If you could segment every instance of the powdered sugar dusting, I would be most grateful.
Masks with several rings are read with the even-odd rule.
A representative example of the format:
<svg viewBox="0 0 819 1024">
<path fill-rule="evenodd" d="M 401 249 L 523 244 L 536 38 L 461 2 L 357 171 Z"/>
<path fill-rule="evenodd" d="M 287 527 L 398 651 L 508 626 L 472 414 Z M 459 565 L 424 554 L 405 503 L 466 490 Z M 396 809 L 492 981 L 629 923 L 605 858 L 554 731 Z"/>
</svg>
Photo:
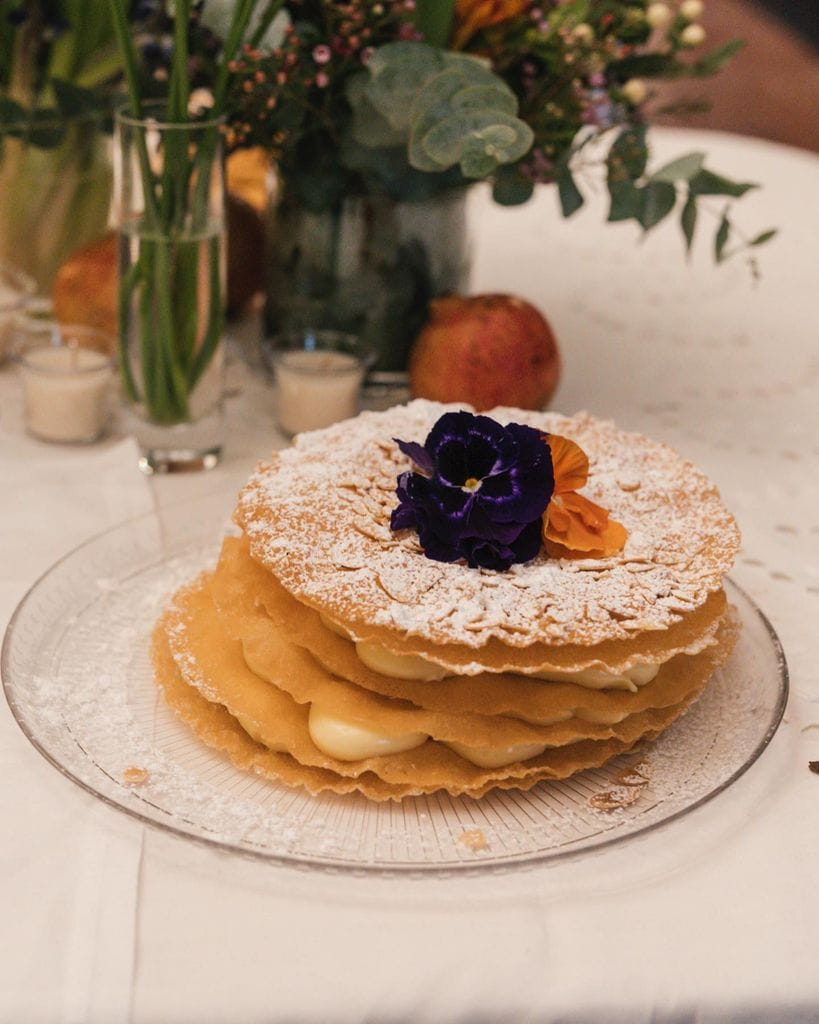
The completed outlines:
<svg viewBox="0 0 819 1024">
<path fill-rule="evenodd" d="M 592 644 L 611 639 L 627 639 L 644 630 L 665 629 L 704 602 L 720 586 L 738 548 L 739 534 L 733 519 L 721 503 L 717 489 L 701 472 L 666 446 L 581 413 L 573 417 L 503 408 L 489 414 L 501 423 L 518 422 L 575 439 L 590 457 L 590 479 L 584 493 L 603 506 L 630 531 L 624 552 L 606 559 L 554 560 L 542 554 L 532 562 L 498 573 L 427 560 L 413 531 L 390 532 L 388 515 L 396 503 L 395 478 L 410 465 L 391 438 L 422 441 L 442 412 L 456 408 L 419 400 L 381 413 L 369 413 L 324 430 L 302 435 L 270 464 L 260 466 L 241 494 L 237 516 L 249 537 L 253 554 L 298 598 L 351 625 L 374 623 L 437 643 L 457 643 L 477 649 L 493 637 L 519 648 L 536 642 Z"/>
<path fill-rule="evenodd" d="M 729 598 L 740 608 L 743 629 L 735 652 L 689 712 L 639 755 L 650 767 L 650 780 L 632 805 L 600 811 L 588 802 L 595 793 L 607 794 L 625 781 L 620 769 L 633 764 L 633 755 L 562 783 L 544 783 L 512 797 L 499 790 L 478 800 L 430 796 L 407 799 L 400 805 L 371 803 L 358 795 L 317 797 L 235 769 L 223 755 L 204 746 L 164 703 L 156 687 L 148 653 L 152 628 L 169 595 L 215 561 L 227 498 L 219 495 L 202 523 L 203 500 L 167 511 L 160 530 L 154 517 L 113 530 L 60 564 L 31 591 L 14 617 L 4 650 L 3 682 L 12 711 L 31 740 L 70 777 L 115 806 L 177 833 L 246 854 L 331 868 L 425 871 L 491 870 L 592 849 L 668 820 L 726 785 L 760 753 L 780 718 L 786 691 L 782 654 L 748 599 L 728 583 Z M 459 840 L 465 831 L 482 831 L 487 847 L 476 852 Z M 138 786 L 128 781 L 134 768 L 140 769 Z"/>
</svg>

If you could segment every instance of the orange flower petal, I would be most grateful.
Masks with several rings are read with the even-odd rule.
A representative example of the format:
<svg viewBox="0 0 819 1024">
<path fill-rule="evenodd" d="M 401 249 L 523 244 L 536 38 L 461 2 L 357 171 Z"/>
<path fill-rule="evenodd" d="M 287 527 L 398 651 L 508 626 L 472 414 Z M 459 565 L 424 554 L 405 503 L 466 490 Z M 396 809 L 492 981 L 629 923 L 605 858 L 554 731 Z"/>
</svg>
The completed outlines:
<svg viewBox="0 0 819 1024">
<path fill-rule="evenodd" d="M 609 520 L 609 513 L 603 508 L 584 496 L 574 492 L 570 492 L 561 496 L 562 503 L 569 513 L 577 517 L 588 530 L 598 533 L 605 529 Z"/>
<path fill-rule="evenodd" d="M 554 494 L 563 494 L 570 491 L 575 491 L 586 485 L 589 469 L 589 460 L 585 453 L 575 442 L 556 434 L 544 435 L 551 451 L 554 472 L 555 486 Z"/>
<path fill-rule="evenodd" d="M 624 547 L 628 534 L 623 525 L 611 519 L 606 511 L 582 495 L 569 493 L 552 500 L 544 517 L 543 535 L 548 553 L 553 557 L 569 557 L 568 552 L 573 556 L 606 557 L 619 551 Z"/>
<path fill-rule="evenodd" d="M 484 28 L 503 23 L 517 17 L 526 11 L 530 5 L 530 0 L 457 0 L 455 11 L 455 19 L 451 46 L 454 50 L 463 48 L 475 34 Z"/>
</svg>

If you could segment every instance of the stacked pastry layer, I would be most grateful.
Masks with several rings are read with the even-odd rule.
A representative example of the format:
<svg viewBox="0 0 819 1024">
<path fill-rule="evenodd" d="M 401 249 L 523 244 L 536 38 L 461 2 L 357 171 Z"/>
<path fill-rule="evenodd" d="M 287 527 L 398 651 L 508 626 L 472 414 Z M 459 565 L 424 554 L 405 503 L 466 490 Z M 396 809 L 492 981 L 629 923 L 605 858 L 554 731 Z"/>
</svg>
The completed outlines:
<svg viewBox="0 0 819 1024">
<path fill-rule="evenodd" d="M 413 532 L 388 529 L 397 475 L 409 466 L 392 438 L 423 440 L 445 406 L 416 402 L 297 438 L 295 445 L 258 469 L 240 496 L 235 518 L 242 534 L 225 539 L 217 567 L 179 592 L 157 626 L 153 648 L 157 675 L 169 702 L 205 742 L 227 752 L 238 766 L 315 791 L 360 792 L 377 801 L 438 790 L 479 796 L 494 787 L 523 787 L 599 765 L 666 728 L 686 709 L 730 651 L 736 632 L 721 585 L 739 543 L 736 527 L 707 478 L 669 449 L 583 415 L 571 419 L 508 409 L 489 414 L 502 423 L 521 422 L 577 440 L 592 460 L 588 496 L 605 507 L 630 531 L 624 552 L 605 559 L 537 559 L 501 573 L 427 560 Z"/>
</svg>

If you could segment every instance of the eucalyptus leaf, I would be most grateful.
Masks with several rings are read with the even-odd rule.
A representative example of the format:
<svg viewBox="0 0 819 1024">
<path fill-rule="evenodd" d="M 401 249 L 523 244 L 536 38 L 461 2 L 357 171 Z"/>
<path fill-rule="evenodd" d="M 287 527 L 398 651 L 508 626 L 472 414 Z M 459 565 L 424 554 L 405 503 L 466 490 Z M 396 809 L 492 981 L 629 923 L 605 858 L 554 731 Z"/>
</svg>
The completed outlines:
<svg viewBox="0 0 819 1024">
<path fill-rule="evenodd" d="M 659 181 L 649 181 L 640 191 L 640 205 L 638 220 L 645 231 L 649 230 L 666 217 L 672 210 L 676 202 L 676 189 L 672 183 Z"/>
<path fill-rule="evenodd" d="M 649 180 L 656 182 L 667 182 L 688 181 L 698 173 L 702 168 L 706 155 L 701 152 L 692 152 L 663 165 L 658 171 L 652 173 Z"/>
<path fill-rule="evenodd" d="M 689 195 L 681 211 L 681 226 L 686 242 L 686 251 L 690 253 L 696 228 L 698 214 L 698 210 L 695 197 Z"/>
<path fill-rule="evenodd" d="M 483 177 L 489 174 L 495 166 L 514 162 L 525 154 L 531 146 L 533 139 L 532 130 L 524 122 L 505 114 L 488 111 L 484 112 L 471 112 L 447 118 L 428 131 L 420 141 L 425 153 L 440 166 L 448 167 L 460 162 L 463 173 L 469 177 Z"/>
<path fill-rule="evenodd" d="M 488 85 L 474 85 L 461 88 L 452 98 L 452 107 L 459 112 L 465 112 L 473 110 L 497 110 L 514 116 L 518 109 L 518 102 L 513 92 L 500 83 Z"/>
<path fill-rule="evenodd" d="M 718 263 L 722 262 L 725 258 L 724 251 L 730 236 L 731 226 L 727 214 L 723 212 L 718 229 L 715 236 L 714 246 L 715 258 Z"/>
<path fill-rule="evenodd" d="M 759 186 L 753 183 L 738 183 L 702 168 L 689 182 L 689 187 L 692 194 L 699 195 L 723 195 L 738 198 L 745 194 L 746 192 Z"/>
<path fill-rule="evenodd" d="M 370 101 L 366 88 L 366 79 L 362 74 L 352 78 L 347 85 L 347 98 L 353 112 L 351 131 L 353 138 L 362 145 L 376 148 L 400 145 L 405 141 L 406 133 L 393 127 L 390 123 Z"/>
<path fill-rule="evenodd" d="M 584 203 L 584 197 L 578 188 L 570 171 L 567 167 L 557 178 L 557 185 L 562 214 L 566 219 L 575 213 Z"/>
<path fill-rule="evenodd" d="M 617 183 L 629 180 L 635 181 L 645 172 L 648 156 L 646 141 L 646 128 L 643 124 L 625 128 L 617 137 L 610 149 L 607 158 L 608 178 L 610 183 Z"/>
<path fill-rule="evenodd" d="M 370 78 L 365 87 L 365 95 L 374 108 L 387 120 L 394 129 L 405 132 L 409 130 L 410 112 L 414 100 L 430 76 L 445 69 L 444 57 L 433 48 L 417 43 L 396 42 L 388 44 L 376 50 L 368 63 Z"/>
<path fill-rule="evenodd" d="M 521 205 L 530 199 L 534 190 L 533 182 L 528 178 L 524 177 L 516 166 L 505 165 L 497 169 L 493 183 L 492 197 L 494 201 L 501 205 L 509 206 Z"/>
<path fill-rule="evenodd" d="M 769 229 L 755 236 L 748 244 L 753 247 L 761 245 L 766 243 L 776 236 L 778 233 L 778 229 Z"/>
<path fill-rule="evenodd" d="M 462 151 L 459 163 L 461 170 L 465 177 L 478 180 L 488 178 L 497 166 L 497 162 L 493 156 L 487 153 L 485 149 L 478 140 L 468 140 Z"/>
<path fill-rule="evenodd" d="M 629 181 L 609 186 L 610 196 L 610 206 L 607 221 L 614 222 L 638 218 L 640 210 L 640 190 Z"/>
<path fill-rule="evenodd" d="M 488 85 L 503 84 L 480 63 L 470 60 L 447 61 L 445 70 L 431 75 L 413 102 L 410 114 L 409 158 L 412 165 L 420 170 L 435 172 L 449 165 L 428 152 L 424 144 L 425 137 L 435 126 L 458 113 L 453 102 L 456 96 L 476 86 L 480 88 Z"/>
</svg>

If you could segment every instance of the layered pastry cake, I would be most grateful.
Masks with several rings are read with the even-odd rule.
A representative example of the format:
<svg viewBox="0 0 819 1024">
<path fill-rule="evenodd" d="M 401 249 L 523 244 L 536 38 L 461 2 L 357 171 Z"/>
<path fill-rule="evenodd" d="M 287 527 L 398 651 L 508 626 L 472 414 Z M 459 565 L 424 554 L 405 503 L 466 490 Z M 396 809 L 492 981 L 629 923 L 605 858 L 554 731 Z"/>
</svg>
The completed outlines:
<svg viewBox="0 0 819 1024">
<path fill-rule="evenodd" d="M 241 768 L 316 792 L 359 792 L 377 801 L 442 790 L 478 797 L 494 787 L 526 787 L 602 764 L 666 729 L 693 701 L 731 650 L 737 630 L 721 584 L 738 548 L 738 529 L 706 476 L 667 447 L 584 414 L 571 417 L 499 408 L 484 416 L 422 400 L 304 435 L 257 469 L 237 500 L 235 534 L 225 538 L 218 564 L 177 593 L 154 631 L 155 673 L 169 703 L 205 743 L 224 751 Z"/>
</svg>

